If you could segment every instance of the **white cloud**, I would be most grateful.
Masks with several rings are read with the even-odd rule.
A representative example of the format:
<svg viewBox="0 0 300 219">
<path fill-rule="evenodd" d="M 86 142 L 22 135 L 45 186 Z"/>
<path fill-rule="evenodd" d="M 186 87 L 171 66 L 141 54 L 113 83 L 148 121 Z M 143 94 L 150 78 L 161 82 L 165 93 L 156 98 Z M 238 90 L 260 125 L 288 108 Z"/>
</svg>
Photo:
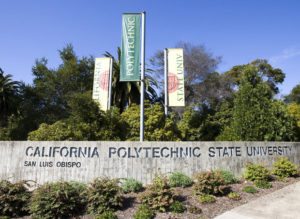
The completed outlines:
<svg viewBox="0 0 300 219">
<path fill-rule="evenodd" d="M 290 48 L 284 49 L 280 55 L 270 57 L 269 60 L 271 63 L 276 64 L 277 64 L 288 59 L 293 58 L 297 56 L 300 56 L 300 48 L 292 47 Z"/>
</svg>

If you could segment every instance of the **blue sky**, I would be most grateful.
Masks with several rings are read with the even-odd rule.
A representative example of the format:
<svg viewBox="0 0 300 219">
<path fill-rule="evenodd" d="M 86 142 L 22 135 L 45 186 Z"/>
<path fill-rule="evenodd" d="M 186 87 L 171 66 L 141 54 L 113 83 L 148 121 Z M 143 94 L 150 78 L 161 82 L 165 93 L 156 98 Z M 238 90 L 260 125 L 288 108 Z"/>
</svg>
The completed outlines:
<svg viewBox="0 0 300 219">
<path fill-rule="evenodd" d="M 173 46 L 179 41 L 186 41 L 195 44 L 204 44 L 208 50 L 217 56 L 222 56 L 222 62 L 219 66 L 218 71 L 223 72 L 235 65 L 247 63 L 257 58 L 268 59 L 273 66 L 280 68 L 286 73 L 286 80 L 280 87 L 281 94 L 288 94 L 295 85 L 300 83 L 300 1 L 296 0 L 187 0 L 163 0 L 159 1 L 125 0 L 96 1 L 88 0 L 28 0 L 24 1 L 18 0 L 0 0 L 0 67 L 7 73 L 12 74 L 15 80 L 21 80 L 31 84 L 33 78 L 30 70 L 37 58 L 46 57 L 49 61 L 49 67 L 57 67 L 60 62 L 58 55 L 58 50 L 63 48 L 68 43 L 72 43 L 78 56 L 101 56 L 106 50 L 114 54 L 121 41 L 121 15 L 125 12 L 139 12 L 146 11 L 147 15 L 146 40 L 146 58 L 150 58 L 157 50 Z"/>
</svg>

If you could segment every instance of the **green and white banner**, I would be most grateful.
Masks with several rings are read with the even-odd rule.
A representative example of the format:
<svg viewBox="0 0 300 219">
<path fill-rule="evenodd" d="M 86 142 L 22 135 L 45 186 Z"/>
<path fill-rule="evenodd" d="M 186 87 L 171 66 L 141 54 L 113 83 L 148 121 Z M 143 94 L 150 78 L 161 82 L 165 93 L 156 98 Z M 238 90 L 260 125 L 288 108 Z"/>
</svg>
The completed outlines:
<svg viewBox="0 0 300 219">
<path fill-rule="evenodd" d="M 183 49 L 179 48 L 175 48 L 173 49 L 168 49 L 168 56 L 167 54 L 168 63 L 168 106 L 185 106 L 185 100 L 184 79 L 184 75 L 183 54 Z"/>
<path fill-rule="evenodd" d="M 141 41 L 141 14 L 123 14 L 122 19 L 122 37 L 121 58 L 120 81 L 140 81 L 140 63 Z"/>
<path fill-rule="evenodd" d="M 110 84 L 109 85 L 110 72 L 110 68 L 112 60 L 111 58 L 96 58 L 95 61 L 94 79 L 93 86 L 93 99 L 100 104 L 100 109 L 106 111 L 108 110 L 109 88 Z"/>
</svg>

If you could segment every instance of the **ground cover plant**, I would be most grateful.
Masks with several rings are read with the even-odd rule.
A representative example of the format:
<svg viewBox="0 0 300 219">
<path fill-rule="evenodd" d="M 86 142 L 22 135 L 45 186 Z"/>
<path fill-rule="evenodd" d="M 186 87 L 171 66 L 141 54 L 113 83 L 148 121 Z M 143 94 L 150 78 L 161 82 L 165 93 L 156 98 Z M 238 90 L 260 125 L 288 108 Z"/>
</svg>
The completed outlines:
<svg viewBox="0 0 300 219">
<path fill-rule="evenodd" d="M 244 192 L 248 193 L 252 193 L 253 194 L 258 192 L 256 188 L 253 186 L 246 186 L 241 190 Z"/>
<path fill-rule="evenodd" d="M 127 178 L 129 179 L 124 179 L 122 183 L 121 182 L 121 186 L 123 190 L 123 192 L 127 193 L 132 192 L 138 192 L 142 190 L 143 188 L 143 184 L 140 182 L 132 178 Z"/>
<path fill-rule="evenodd" d="M 146 205 L 142 204 L 143 205 L 140 205 L 135 213 L 134 212 L 133 218 L 136 219 L 151 219 L 155 217 L 155 212 L 150 208 Z"/>
<path fill-rule="evenodd" d="M 244 173 L 244 177 L 246 180 L 255 181 L 268 181 L 270 178 L 271 173 L 270 172 L 266 167 L 260 164 L 256 164 L 250 163 L 246 165 L 246 168 Z"/>
<path fill-rule="evenodd" d="M 119 208 L 123 206 L 123 201 L 122 188 L 118 185 L 119 181 L 115 179 L 103 178 L 98 178 L 96 179 L 90 183 L 87 190 L 88 200 L 88 212 L 96 215 L 101 214 L 107 211 L 114 211 Z"/>
<path fill-rule="evenodd" d="M 273 165 L 273 169 L 272 173 L 276 176 L 280 178 L 283 178 L 295 176 L 299 173 L 297 165 L 293 163 L 286 157 L 280 157 L 282 158 L 278 158 Z"/>
<path fill-rule="evenodd" d="M 171 173 L 169 177 L 169 183 L 171 187 L 187 187 L 192 185 L 193 183 L 192 179 L 186 175 L 182 173 L 178 172 L 173 172 L 175 173 Z"/>
<path fill-rule="evenodd" d="M 30 211 L 33 217 L 38 218 L 66 218 L 70 217 L 77 216 L 84 213 L 86 209 L 87 200 L 86 187 L 85 185 L 80 183 L 74 182 L 57 182 L 53 183 L 47 183 L 39 187 L 33 192 L 30 207 Z"/>
<path fill-rule="evenodd" d="M 208 171 L 204 172 L 201 172 L 194 175 L 195 182 L 193 186 L 193 189 L 196 195 L 203 194 L 220 195 L 224 194 L 228 191 L 230 187 L 225 184 L 225 181 L 221 173 L 217 171 Z"/>
<path fill-rule="evenodd" d="M 15 183 L 12 183 L 6 180 L 2 180 L 1 182 L 0 180 L 0 216 L 17 217 L 19 217 L 28 214 L 29 210 L 28 202 L 29 202 L 31 194 L 28 190 L 26 186 L 26 182 L 24 181 L 19 182 Z"/>
<path fill-rule="evenodd" d="M 86 185 L 74 182 L 64 182 L 48 183 L 38 187 L 32 192 L 28 192 L 25 185 L 20 184 L 16 185 L 7 181 L 0 181 L 0 208 L 4 206 L 7 207 L 10 202 L 11 209 L 17 209 L 15 213 L 23 206 L 17 202 L 13 202 L 6 197 L 15 193 L 8 192 L 7 188 L 12 188 L 11 191 L 20 191 L 21 194 L 25 191 L 30 212 L 25 212 L 22 216 L 31 213 L 31 218 L 64 218 L 77 217 L 89 214 L 88 218 L 105 219 L 128 218 L 141 219 L 164 218 L 186 218 L 195 219 L 200 217 L 207 218 L 212 218 L 223 212 L 248 201 L 281 188 L 286 185 L 300 180 L 299 178 L 289 177 L 284 180 L 274 180 L 271 182 L 263 180 L 255 180 L 252 182 L 242 181 L 228 185 L 229 181 L 233 182 L 232 178 L 233 174 L 227 173 L 224 175 L 229 175 L 230 180 L 226 182 L 220 170 L 200 172 L 195 175 L 195 182 L 193 187 L 177 187 L 171 188 L 169 184 L 169 178 L 163 175 L 159 175 L 154 178 L 152 184 L 146 187 L 146 191 L 140 192 L 129 191 L 129 193 L 123 194 L 122 184 L 117 179 L 99 178 Z M 15 217 L 1 212 L 0 217 L 4 219 Z M 139 183 L 129 178 L 129 185 Z M 259 167 L 259 173 L 266 172 Z M 23 194 L 18 197 L 23 197 Z M 260 176 L 263 174 L 256 174 Z"/>
<path fill-rule="evenodd" d="M 231 184 L 238 182 L 238 180 L 233 173 L 227 170 L 222 170 L 222 169 L 220 170 L 215 170 L 215 172 L 219 172 L 224 180 L 224 183 L 228 185 Z"/>
<path fill-rule="evenodd" d="M 171 205 L 174 201 L 175 196 L 172 189 L 170 187 L 168 183 L 168 179 L 164 176 L 156 176 L 153 180 L 152 184 L 147 187 L 145 192 L 140 196 L 140 201 L 141 199 L 142 203 L 148 206 L 152 209 L 157 211 L 164 212 L 168 211 Z"/>
</svg>

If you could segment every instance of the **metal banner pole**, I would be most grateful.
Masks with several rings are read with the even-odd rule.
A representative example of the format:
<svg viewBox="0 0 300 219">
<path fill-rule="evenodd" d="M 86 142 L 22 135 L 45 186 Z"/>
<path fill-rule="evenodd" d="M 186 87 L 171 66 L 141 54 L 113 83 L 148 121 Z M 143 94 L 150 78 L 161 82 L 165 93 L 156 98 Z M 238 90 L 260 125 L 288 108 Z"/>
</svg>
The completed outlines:
<svg viewBox="0 0 300 219">
<path fill-rule="evenodd" d="M 140 142 L 143 142 L 144 140 L 144 89 L 145 83 L 144 79 L 145 71 L 145 16 L 146 12 L 143 12 L 142 15 L 142 31 L 141 42 L 142 40 L 141 47 L 141 85 L 140 108 Z"/>
<path fill-rule="evenodd" d="M 164 51 L 164 76 L 165 84 L 164 82 L 165 86 L 165 107 L 164 105 L 165 110 L 165 114 L 167 117 L 168 113 L 168 65 L 167 54 L 168 52 L 167 47 Z"/>
<path fill-rule="evenodd" d="M 110 63 L 109 78 L 109 86 L 108 101 L 108 107 L 109 111 L 111 107 L 111 103 L 112 99 L 111 101 L 112 95 L 112 81 L 113 65 L 113 58 L 110 58 Z"/>
</svg>

